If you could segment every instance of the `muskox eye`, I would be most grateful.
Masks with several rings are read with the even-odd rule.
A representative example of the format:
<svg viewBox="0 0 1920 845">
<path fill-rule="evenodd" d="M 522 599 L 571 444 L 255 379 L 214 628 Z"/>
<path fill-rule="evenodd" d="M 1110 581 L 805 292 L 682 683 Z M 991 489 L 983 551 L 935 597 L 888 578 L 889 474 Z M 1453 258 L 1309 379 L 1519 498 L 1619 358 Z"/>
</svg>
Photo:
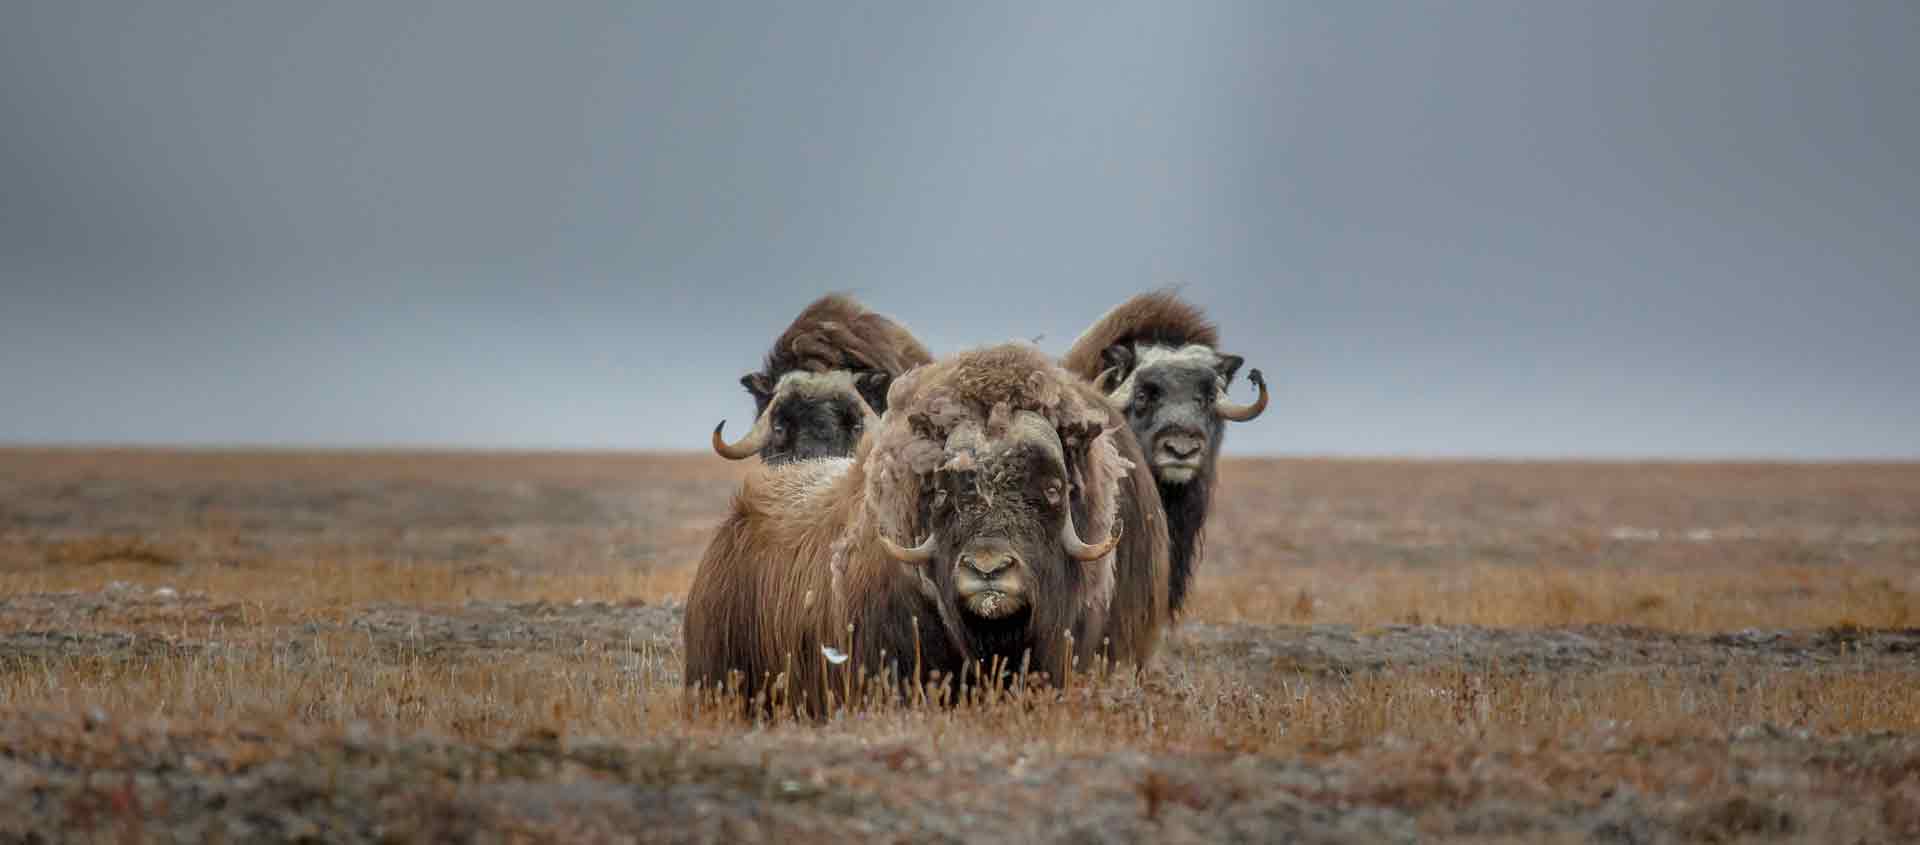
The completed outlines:
<svg viewBox="0 0 1920 845">
<path fill-rule="evenodd" d="M 1047 483 L 1044 489 L 1044 495 L 1047 502 L 1050 505 L 1056 506 L 1060 504 L 1063 494 L 1063 490 L 1061 484 L 1057 481 L 1052 481 Z"/>
<path fill-rule="evenodd" d="M 1157 385 L 1149 384 L 1141 386 L 1139 396 L 1143 404 L 1152 404 L 1159 400 L 1161 391 Z"/>
</svg>

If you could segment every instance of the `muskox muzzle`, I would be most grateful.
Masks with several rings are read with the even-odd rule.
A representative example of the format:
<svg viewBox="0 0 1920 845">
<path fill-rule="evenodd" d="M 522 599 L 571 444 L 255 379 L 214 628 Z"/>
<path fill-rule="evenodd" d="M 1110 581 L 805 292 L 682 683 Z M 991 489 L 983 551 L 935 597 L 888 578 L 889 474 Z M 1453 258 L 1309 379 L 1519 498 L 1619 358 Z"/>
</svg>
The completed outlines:
<svg viewBox="0 0 1920 845">
<path fill-rule="evenodd" d="M 1031 575 L 1023 559 L 1011 545 L 1003 541 L 991 540 L 972 543 L 956 559 L 953 576 L 957 597 L 970 614 L 985 619 L 1003 619 L 1027 607 L 1030 601 L 1028 580 Z"/>
</svg>

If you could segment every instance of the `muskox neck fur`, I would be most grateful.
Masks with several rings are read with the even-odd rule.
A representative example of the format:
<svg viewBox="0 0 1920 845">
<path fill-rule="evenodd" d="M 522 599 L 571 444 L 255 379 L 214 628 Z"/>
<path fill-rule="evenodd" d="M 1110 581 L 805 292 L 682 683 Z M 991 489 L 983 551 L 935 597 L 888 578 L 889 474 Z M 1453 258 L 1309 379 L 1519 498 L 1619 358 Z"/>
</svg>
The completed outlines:
<svg viewBox="0 0 1920 845">
<path fill-rule="evenodd" d="M 1217 477 L 1215 467 L 1221 433 L 1215 432 L 1199 472 L 1184 484 L 1156 482 L 1160 500 L 1166 514 L 1170 546 L 1170 570 L 1169 609 L 1177 618 L 1190 591 L 1191 582 L 1202 554 L 1203 534 Z"/>
</svg>

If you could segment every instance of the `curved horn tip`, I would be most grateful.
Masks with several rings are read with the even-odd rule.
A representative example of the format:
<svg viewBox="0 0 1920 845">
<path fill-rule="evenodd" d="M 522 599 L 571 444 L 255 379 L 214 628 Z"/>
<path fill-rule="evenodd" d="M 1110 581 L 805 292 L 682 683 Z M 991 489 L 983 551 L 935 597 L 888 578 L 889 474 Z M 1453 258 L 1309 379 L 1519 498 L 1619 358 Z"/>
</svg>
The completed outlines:
<svg viewBox="0 0 1920 845">
<path fill-rule="evenodd" d="M 757 453 L 766 444 L 768 437 L 766 418 L 763 414 L 746 436 L 738 443 L 728 444 L 724 439 L 722 433 L 725 422 L 724 418 L 715 428 L 711 440 L 712 446 L 717 454 L 729 460 L 740 460 Z"/>
<path fill-rule="evenodd" d="M 1080 540 L 1069 518 L 1064 527 L 1062 533 L 1063 544 L 1069 556 L 1083 563 L 1090 563 L 1098 561 L 1110 554 L 1118 545 L 1123 535 L 1123 523 L 1116 522 L 1108 539 L 1096 545 L 1088 545 Z"/>
<path fill-rule="evenodd" d="M 1269 391 L 1263 375 L 1257 368 L 1249 372 L 1249 379 L 1258 388 L 1258 398 L 1250 405 L 1240 405 L 1226 401 L 1224 395 L 1216 404 L 1216 411 L 1221 418 L 1236 422 L 1245 422 L 1257 418 L 1266 408 L 1269 402 Z"/>
<path fill-rule="evenodd" d="M 914 564 L 923 564 L 931 560 L 933 555 L 934 539 L 931 535 L 920 545 L 913 547 L 902 547 L 882 534 L 878 539 L 883 549 L 888 556 L 901 563 Z"/>
</svg>

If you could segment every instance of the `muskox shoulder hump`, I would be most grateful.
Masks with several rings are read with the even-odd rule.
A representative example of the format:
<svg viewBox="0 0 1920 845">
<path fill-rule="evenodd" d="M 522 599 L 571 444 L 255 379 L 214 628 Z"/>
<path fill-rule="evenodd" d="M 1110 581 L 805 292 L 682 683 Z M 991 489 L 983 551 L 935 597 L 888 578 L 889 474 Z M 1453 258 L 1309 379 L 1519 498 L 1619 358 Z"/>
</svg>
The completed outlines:
<svg viewBox="0 0 1920 845">
<path fill-rule="evenodd" d="M 1115 344 L 1183 347 L 1195 344 L 1218 348 L 1220 342 L 1218 328 L 1200 308 L 1183 300 L 1170 290 L 1156 290 L 1136 295 L 1110 310 L 1077 338 L 1062 360 L 1063 366 L 1080 378 L 1092 381 L 1105 367 L 1102 354 Z"/>
</svg>

